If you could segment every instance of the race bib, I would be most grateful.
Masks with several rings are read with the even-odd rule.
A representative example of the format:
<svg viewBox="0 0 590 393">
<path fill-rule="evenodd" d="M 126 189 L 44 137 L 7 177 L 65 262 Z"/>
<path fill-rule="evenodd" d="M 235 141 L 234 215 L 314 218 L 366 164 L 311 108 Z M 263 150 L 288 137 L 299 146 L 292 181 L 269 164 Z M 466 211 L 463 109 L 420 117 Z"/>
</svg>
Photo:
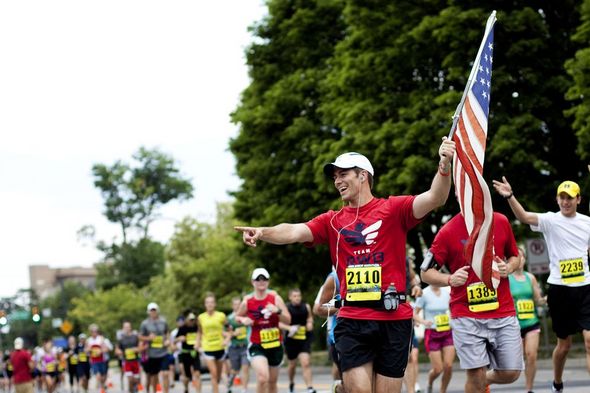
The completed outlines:
<svg viewBox="0 0 590 393">
<path fill-rule="evenodd" d="M 78 358 L 79 362 L 86 362 L 88 361 L 87 354 L 85 352 L 82 352 L 78 353 Z"/>
<path fill-rule="evenodd" d="M 274 348 L 280 346 L 280 334 L 279 329 L 275 327 L 276 328 L 272 328 L 262 329 L 260 333 L 261 346 L 266 349 Z"/>
<path fill-rule="evenodd" d="M 46 372 L 51 373 L 56 371 L 56 367 L 55 363 L 51 362 L 46 364 Z"/>
<path fill-rule="evenodd" d="M 381 265 L 375 264 L 371 264 L 369 265 L 351 265 L 346 268 L 346 286 L 347 288 L 346 301 L 366 301 L 381 300 L 381 280 Z"/>
<path fill-rule="evenodd" d="M 99 347 L 92 347 L 91 350 L 91 357 L 96 358 L 101 357 L 102 355 L 102 349 Z"/>
<path fill-rule="evenodd" d="M 584 266 L 582 258 L 574 258 L 576 259 L 560 260 L 559 264 L 562 282 L 567 284 L 571 283 L 575 283 L 584 282 Z"/>
<path fill-rule="evenodd" d="M 241 340 L 242 340 L 246 339 L 247 335 L 247 328 L 244 326 L 240 326 L 242 327 L 237 327 L 235 331 L 236 331 L 236 339 Z"/>
<path fill-rule="evenodd" d="M 186 344 L 192 346 L 193 346 L 196 344 L 197 334 L 196 332 L 191 332 L 193 333 L 187 333 L 186 336 Z"/>
<path fill-rule="evenodd" d="M 292 338 L 295 340 L 305 340 L 306 338 L 306 326 L 299 326 L 298 330 Z"/>
<path fill-rule="evenodd" d="M 445 313 L 445 314 L 434 315 L 434 321 L 436 325 L 436 331 L 438 332 L 442 332 L 449 331 L 450 329 L 450 320 L 449 315 Z"/>
<path fill-rule="evenodd" d="M 517 312 L 517 318 L 521 320 L 527 319 L 531 319 L 535 317 L 534 308 L 534 304 L 533 300 L 528 299 L 526 300 L 518 300 L 516 304 Z"/>
<path fill-rule="evenodd" d="M 157 348 L 155 349 L 163 348 L 163 336 L 155 336 L 152 341 L 151 344 L 151 348 Z"/>
<path fill-rule="evenodd" d="M 136 353 L 134 349 L 132 348 L 127 348 L 124 353 L 126 361 L 127 360 L 135 360 L 136 358 Z"/>
<path fill-rule="evenodd" d="M 69 359 L 69 363 L 72 365 L 77 365 L 78 363 L 78 356 L 75 354 L 71 354 L 73 355 L 70 355 L 68 359 Z"/>
<path fill-rule="evenodd" d="M 467 288 L 467 296 L 469 307 L 470 312 L 478 312 L 489 311 L 493 310 L 498 309 L 499 305 L 497 294 L 496 290 L 490 289 L 482 282 L 470 284 Z"/>
</svg>

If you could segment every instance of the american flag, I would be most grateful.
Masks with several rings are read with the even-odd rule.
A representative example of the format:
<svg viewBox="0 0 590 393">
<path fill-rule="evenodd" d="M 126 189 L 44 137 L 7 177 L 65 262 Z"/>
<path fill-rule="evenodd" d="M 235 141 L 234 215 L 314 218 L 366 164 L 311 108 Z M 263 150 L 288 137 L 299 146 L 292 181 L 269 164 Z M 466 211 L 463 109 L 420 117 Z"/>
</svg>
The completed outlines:
<svg viewBox="0 0 590 393">
<path fill-rule="evenodd" d="M 456 144 L 456 154 L 454 158 L 454 169 L 453 174 L 457 195 L 469 235 L 465 248 L 465 259 L 471 262 L 472 269 L 488 288 L 497 288 L 499 284 L 499 275 L 496 264 L 493 260 L 494 253 L 493 246 L 493 210 L 490 191 L 483 177 L 483 171 L 488 123 L 493 57 L 493 31 L 495 20 L 495 11 L 489 17 L 484 37 L 469 79 L 463 104 L 460 109 L 460 114 L 456 120 L 456 127 L 452 137 Z"/>
</svg>

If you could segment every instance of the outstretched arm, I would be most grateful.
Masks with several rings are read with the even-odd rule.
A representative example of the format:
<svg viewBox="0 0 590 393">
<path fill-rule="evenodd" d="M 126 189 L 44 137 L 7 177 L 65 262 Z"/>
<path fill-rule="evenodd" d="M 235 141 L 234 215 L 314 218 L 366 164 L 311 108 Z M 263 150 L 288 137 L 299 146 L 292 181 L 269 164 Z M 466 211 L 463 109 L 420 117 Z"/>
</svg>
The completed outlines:
<svg viewBox="0 0 590 393">
<path fill-rule="evenodd" d="M 443 140 L 439 148 L 439 152 L 440 160 L 438 169 L 429 190 L 415 197 L 413 204 L 413 214 L 415 218 L 422 218 L 431 211 L 440 206 L 444 205 L 448 197 L 451 185 L 451 165 L 453 156 L 455 152 L 455 142 L 443 136 Z"/>
<path fill-rule="evenodd" d="M 243 233 L 243 240 L 245 244 L 252 247 L 256 247 L 256 242 L 259 240 L 278 245 L 297 243 L 313 242 L 313 234 L 306 224 L 301 223 L 293 224 L 284 223 L 271 227 L 246 227 L 236 226 L 234 229 Z"/>
<path fill-rule="evenodd" d="M 508 201 L 510 207 L 516 217 L 521 223 L 531 225 L 538 226 L 538 218 L 537 214 L 530 212 L 526 211 L 523 207 L 518 201 L 514 195 L 511 185 L 510 185 L 507 180 L 503 175 L 501 183 L 500 181 L 493 180 L 493 186 L 496 191 L 504 198 Z"/>
</svg>

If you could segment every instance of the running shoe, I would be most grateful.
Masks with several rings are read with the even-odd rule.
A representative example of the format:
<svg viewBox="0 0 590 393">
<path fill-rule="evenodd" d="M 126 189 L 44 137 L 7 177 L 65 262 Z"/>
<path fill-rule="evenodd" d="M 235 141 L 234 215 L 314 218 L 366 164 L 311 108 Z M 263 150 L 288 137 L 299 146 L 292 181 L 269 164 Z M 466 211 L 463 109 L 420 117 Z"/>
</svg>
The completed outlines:
<svg viewBox="0 0 590 393">
<path fill-rule="evenodd" d="M 556 382 L 554 380 L 551 385 L 551 391 L 557 393 L 562 393 L 563 391 L 563 382 L 558 384 L 554 383 Z"/>
</svg>

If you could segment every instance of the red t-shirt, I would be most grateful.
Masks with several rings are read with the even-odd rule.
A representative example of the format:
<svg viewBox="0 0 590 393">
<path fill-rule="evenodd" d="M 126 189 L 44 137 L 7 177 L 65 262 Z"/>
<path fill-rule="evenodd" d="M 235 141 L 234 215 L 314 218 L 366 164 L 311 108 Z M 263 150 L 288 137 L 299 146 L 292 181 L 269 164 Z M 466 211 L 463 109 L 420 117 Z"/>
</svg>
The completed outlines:
<svg viewBox="0 0 590 393">
<path fill-rule="evenodd" d="M 29 366 L 29 362 L 31 361 L 31 356 L 29 352 L 25 350 L 15 350 L 10 357 L 11 363 L 13 366 L 13 376 L 15 384 L 19 384 L 27 382 L 32 381 L 31 370 Z"/>
<path fill-rule="evenodd" d="M 379 296 L 392 282 L 399 293 L 405 293 L 406 279 L 406 233 L 421 221 L 413 216 L 413 207 L 414 196 L 392 196 L 387 199 L 375 198 L 359 209 L 352 207 L 344 207 L 340 212 L 330 211 L 318 216 L 306 223 L 313 235 L 312 245 L 328 243 L 330 248 L 332 262 L 335 266 L 340 283 L 341 298 L 348 300 L 362 300 L 357 296 Z M 339 317 L 366 320 L 399 320 L 412 318 L 412 309 L 409 303 L 402 303 L 395 312 L 363 307 L 343 306 L 339 311 Z M 348 292 L 354 298 L 354 299 L 347 297 Z"/>
<path fill-rule="evenodd" d="M 493 301 L 493 295 L 487 296 L 482 296 L 482 292 L 489 293 L 484 287 L 472 285 L 481 281 L 472 269 L 469 269 L 467 282 L 462 286 L 451 288 L 450 310 L 452 318 L 464 317 L 480 318 L 484 319 L 505 317 L 515 315 L 515 309 L 507 278 L 501 278 L 497 291 L 497 302 Z M 468 234 L 463 216 L 458 214 L 441 228 L 434 240 L 430 249 L 436 262 L 441 266 L 446 265 L 451 273 L 468 264 L 464 257 L 464 246 L 468 238 Z M 518 255 L 518 248 L 508 219 L 502 214 L 494 212 L 493 219 L 493 242 L 495 255 L 503 259 Z M 472 301 L 471 307 L 475 310 L 482 310 L 475 312 L 470 310 L 468 299 L 468 290 L 470 290 Z M 497 308 L 486 310 L 486 303 L 493 308 L 493 303 L 497 303 Z"/>
<path fill-rule="evenodd" d="M 259 344 L 264 348 L 269 349 L 281 346 L 282 338 L 279 326 L 279 316 L 275 313 L 270 314 L 263 312 L 268 304 L 276 304 L 274 292 L 268 292 L 264 299 L 257 299 L 252 295 L 246 300 L 247 310 L 247 316 L 254 321 L 251 328 L 250 341 L 255 344 Z"/>
<path fill-rule="evenodd" d="M 99 335 L 95 337 L 90 336 L 87 340 L 87 345 L 90 351 L 90 364 L 100 363 L 105 361 L 103 350 L 104 338 Z"/>
</svg>

